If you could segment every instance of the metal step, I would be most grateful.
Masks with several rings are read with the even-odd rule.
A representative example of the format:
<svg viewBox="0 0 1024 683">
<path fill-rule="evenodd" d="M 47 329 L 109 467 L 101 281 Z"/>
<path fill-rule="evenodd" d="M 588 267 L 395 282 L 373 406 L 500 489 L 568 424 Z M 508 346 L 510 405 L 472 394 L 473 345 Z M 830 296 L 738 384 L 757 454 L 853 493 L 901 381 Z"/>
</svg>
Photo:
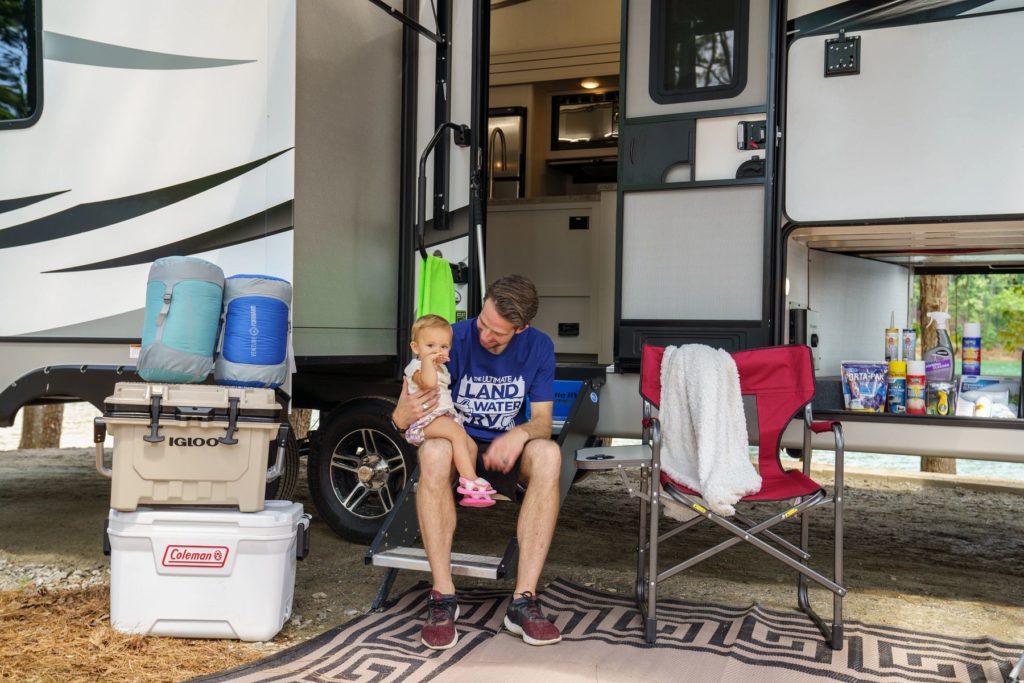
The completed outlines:
<svg viewBox="0 0 1024 683">
<path fill-rule="evenodd" d="M 451 553 L 451 569 L 453 575 L 466 576 L 478 578 L 493 579 L 501 578 L 505 574 L 503 558 L 498 557 L 460 553 Z M 372 561 L 373 566 L 388 567 L 398 569 L 408 569 L 429 572 L 430 570 L 424 549 L 412 547 L 398 547 L 373 554 Z"/>
</svg>

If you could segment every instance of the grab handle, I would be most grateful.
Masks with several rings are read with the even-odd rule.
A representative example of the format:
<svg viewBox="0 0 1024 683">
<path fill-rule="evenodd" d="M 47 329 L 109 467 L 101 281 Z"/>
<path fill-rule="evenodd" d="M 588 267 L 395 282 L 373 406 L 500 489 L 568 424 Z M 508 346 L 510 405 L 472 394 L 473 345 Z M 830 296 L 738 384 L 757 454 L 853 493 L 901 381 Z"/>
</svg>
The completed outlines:
<svg viewBox="0 0 1024 683">
<path fill-rule="evenodd" d="M 283 472 L 284 466 L 287 443 L 290 429 L 289 425 L 286 421 L 279 426 L 278 434 L 276 439 L 277 449 L 276 459 L 274 465 L 267 470 L 267 481 L 272 482 L 279 478 Z"/>
<path fill-rule="evenodd" d="M 108 478 L 112 478 L 112 469 L 105 466 L 104 459 L 104 444 L 106 436 L 106 425 L 101 416 L 94 419 L 94 442 L 96 450 L 96 460 L 95 465 L 99 474 Z"/>
</svg>

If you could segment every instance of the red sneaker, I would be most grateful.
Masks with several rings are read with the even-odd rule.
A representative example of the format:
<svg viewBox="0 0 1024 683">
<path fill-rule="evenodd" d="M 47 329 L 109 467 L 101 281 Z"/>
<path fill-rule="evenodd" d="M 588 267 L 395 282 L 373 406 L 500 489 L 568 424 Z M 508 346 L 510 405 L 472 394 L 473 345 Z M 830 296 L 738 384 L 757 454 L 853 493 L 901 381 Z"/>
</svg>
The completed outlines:
<svg viewBox="0 0 1024 683">
<path fill-rule="evenodd" d="M 521 597 L 512 601 L 504 619 L 504 626 L 511 632 L 522 637 L 525 642 L 531 645 L 544 645 L 556 643 L 561 640 L 561 634 L 558 628 L 543 613 L 536 596 L 529 592 L 524 592 Z"/>
<path fill-rule="evenodd" d="M 458 635 L 455 626 L 455 622 L 459 615 L 459 608 L 455 594 L 443 595 L 436 591 L 432 590 L 428 598 L 427 609 L 427 620 L 421 631 L 421 642 L 428 648 L 436 650 L 444 650 L 452 647 L 457 643 Z"/>
</svg>

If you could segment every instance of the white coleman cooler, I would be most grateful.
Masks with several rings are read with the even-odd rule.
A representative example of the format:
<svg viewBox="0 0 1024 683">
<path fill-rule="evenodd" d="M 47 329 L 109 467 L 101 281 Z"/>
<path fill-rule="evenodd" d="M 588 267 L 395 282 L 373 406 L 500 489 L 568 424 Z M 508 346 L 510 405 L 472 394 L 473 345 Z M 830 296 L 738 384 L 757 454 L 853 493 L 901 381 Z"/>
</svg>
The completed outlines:
<svg viewBox="0 0 1024 683">
<path fill-rule="evenodd" d="M 272 389 L 182 384 L 116 383 L 113 395 L 105 400 L 103 417 L 95 419 L 96 469 L 111 480 L 111 507 L 120 511 L 132 511 L 139 505 L 234 505 L 243 513 L 263 510 L 266 482 L 280 476 L 288 427 L 281 418 L 282 410 Z M 103 441 L 108 428 L 114 439 L 112 467 L 106 467 L 103 460 Z M 275 467 L 267 471 L 269 453 L 276 440 Z"/>
<path fill-rule="evenodd" d="M 111 626 L 124 633 L 195 638 L 223 638 L 262 642 L 275 637 L 290 616 L 294 591 L 296 559 L 303 559 L 308 551 L 309 519 L 299 503 L 271 500 L 262 512 L 246 513 L 214 508 L 139 508 L 134 512 L 110 511 L 107 530 L 111 560 Z"/>
</svg>

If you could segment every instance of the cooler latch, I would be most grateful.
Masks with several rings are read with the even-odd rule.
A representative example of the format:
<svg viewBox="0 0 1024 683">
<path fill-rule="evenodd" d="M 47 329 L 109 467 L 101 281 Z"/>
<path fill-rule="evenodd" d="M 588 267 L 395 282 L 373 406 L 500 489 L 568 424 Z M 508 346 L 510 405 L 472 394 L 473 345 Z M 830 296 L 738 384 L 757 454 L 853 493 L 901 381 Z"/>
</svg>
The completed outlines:
<svg viewBox="0 0 1024 683">
<path fill-rule="evenodd" d="M 164 437 L 159 434 L 159 420 L 162 395 L 154 393 L 151 397 L 150 417 L 151 421 L 149 425 L 150 429 L 150 433 L 143 436 L 143 440 L 149 443 L 158 443 L 163 441 Z"/>
<path fill-rule="evenodd" d="M 238 439 L 234 438 L 234 434 L 237 430 L 237 422 L 239 410 L 239 405 L 240 399 L 237 397 L 229 397 L 229 405 L 228 424 L 226 428 L 226 434 L 218 439 L 221 444 L 230 445 L 234 445 L 238 443 Z"/>
</svg>

